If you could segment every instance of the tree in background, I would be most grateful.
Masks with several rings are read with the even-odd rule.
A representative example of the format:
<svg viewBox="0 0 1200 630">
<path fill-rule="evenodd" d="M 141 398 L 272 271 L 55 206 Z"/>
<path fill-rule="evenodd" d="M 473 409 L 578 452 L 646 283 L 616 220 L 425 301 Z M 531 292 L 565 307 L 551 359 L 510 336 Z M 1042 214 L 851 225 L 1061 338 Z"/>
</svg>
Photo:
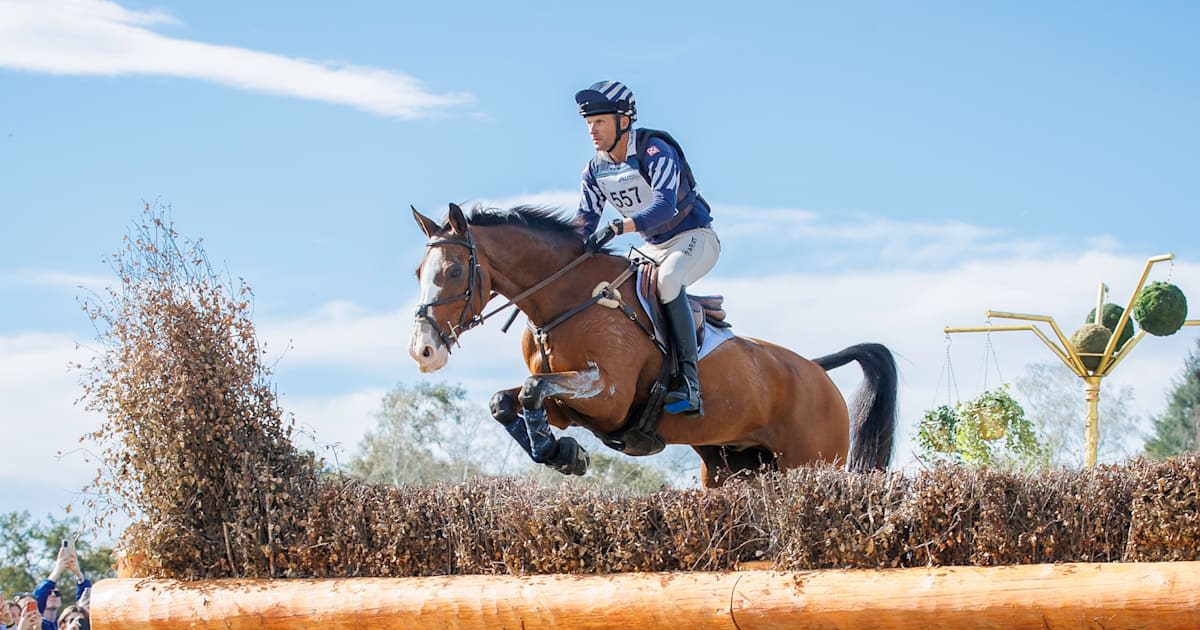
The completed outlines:
<svg viewBox="0 0 1200 630">
<path fill-rule="evenodd" d="M 480 448 L 477 434 L 485 419 L 482 410 L 472 408 L 466 400 L 466 391 L 460 386 L 422 382 L 412 387 L 400 384 L 386 394 L 376 415 L 377 427 L 365 435 L 360 445 L 358 454 L 349 464 L 350 473 L 367 481 L 388 483 L 397 485 L 438 481 L 461 481 L 482 472 L 484 454 L 474 452 Z"/>
<path fill-rule="evenodd" d="M 1162 458 L 1190 451 L 1200 450 L 1200 340 L 1196 348 L 1185 360 L 1185 366 L 1182 374 L 1178 377 L 1167 408 L 1163 415 L 1153 419 L 1153 435 L 1145 444 L 1145 456 L 1153 458 Z"/>
<path fill-rule="evenodd" d="M 1035 363 L 1027 365 L 1025 371 L 1016 381 L 1016 387 L 1026 401 L 1027 413 L 1044 445 L 1043 459 L 1038 468 L 1079 467 L 1084 463 L 1086 407 L 1081 379 L 1060 363 Z M 1132 387 L 1124 386 L 1115 393 L 1105 390 L 1100 400 L 1100 436 L 1097 452 L 1097 461 L 1104 463 L 1116 462 L 1136 454 L 1139 450 L 1143 439 L 1138 417 L 1129 410 L 1134 396 Z"/>
<path fill-rule="evenodd" d="M 47 522 L 34 522 L 28 511 L 0 513 L 0 590 L 9 595 L 19 592 L 32 592 L 38 582 L 46 578 L 52 569 L 62 541 L 75 538 L 84 528 L 80 518 L 72 516 L 62 519 L 47 517 Z M 84 537 L 75 541 L 80 569 L 85 577 L 95 582 L 100 579 L 114 576 L 111 546 L 94 544 Z M 57 582 L 62 594 L 64 606 L 73 602 L 75 590 L 75 577 L 68 571 Z"/>
<path fill-rule="evenodd" d="M 357 454 L 348 464 L 348 473 L 368 481 L 395 484 L 419 484 L 439 481 L 456 482 L 479 475 L 522 475 L 553 486 L 567 481 L 564 476 L 543 466 L 535 465 L 482 406 L 470 403 L 462 386 L 421 382 L 411 386 L 400 384 L 386 394 L 376 415 L 377 425 L 363 437 Z M 597 442 L 591 452 L 592 464 L 588 476 L 569 481 L 585 485 L 614 487 L 629 491 L 653 491 L 670 484 L 671 471 L 620 454 L 604 452 Z M 677 459 L 665 461 L 673 470 L 679 467 Z"/>
</svg>

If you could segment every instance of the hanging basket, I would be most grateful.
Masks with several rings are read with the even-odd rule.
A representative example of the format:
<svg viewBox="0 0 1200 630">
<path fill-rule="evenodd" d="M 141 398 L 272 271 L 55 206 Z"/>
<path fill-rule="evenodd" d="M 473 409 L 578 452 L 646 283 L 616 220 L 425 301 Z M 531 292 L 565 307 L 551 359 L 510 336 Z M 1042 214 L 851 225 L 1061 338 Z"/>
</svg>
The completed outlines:
<svg viewBox="0 0 1200 630">
<path fill-rule="evenodd" d="M 952 453 L 957 450 L 956 441 L 956 426 L 959 420 L 958 414 L 955 408 L 948 405 L 942 405 L 926 412 L 919 426 L 919 437 L 931 450 L 944 453 Z"/>
<path fill-rule="evenodd" d="M 1003 438 L 1010 427 L 1023 419 L 1025 412 L 1018 402 L 1009 395 L 1006 386 L 984 392 L 974 399 L 964 404 L 960 414 L 960 421 L 972 423 L 982 439 L 992 441 Z"/>
<path fill-rule="evenodd" d="M 977 420 L 981 437 L 986 440 L 990 441 L 997 440 L 1004 437 L 1007 431 L 1009 420 L 1007 416 L 998 410 L 985 408 L 977 411 Z"/>
</svg>

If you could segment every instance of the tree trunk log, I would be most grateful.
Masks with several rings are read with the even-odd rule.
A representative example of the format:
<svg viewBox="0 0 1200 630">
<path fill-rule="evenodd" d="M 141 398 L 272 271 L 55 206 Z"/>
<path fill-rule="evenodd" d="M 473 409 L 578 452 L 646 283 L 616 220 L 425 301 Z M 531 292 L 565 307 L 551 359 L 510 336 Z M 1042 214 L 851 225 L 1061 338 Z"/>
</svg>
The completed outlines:
<svg viewBox="0 0 1200 630">
<path fill-rule="evenodd" d="M 390 627 L 414 630 L 454 628 L 511 629 L 561 628 L 575 630 L 618 628 L 761 629 L 852 628 L 1188 628 L 1200 628 L 1200 562 L 1108 563 L 868 570 L 768 571 L 567 575 L 199 581 L 111 579 L 96 583 L 92 595 L 91 622 L 98 630 L 188 629 L 240 630 L 253 628 L 338 630 Z"/>
</svg>

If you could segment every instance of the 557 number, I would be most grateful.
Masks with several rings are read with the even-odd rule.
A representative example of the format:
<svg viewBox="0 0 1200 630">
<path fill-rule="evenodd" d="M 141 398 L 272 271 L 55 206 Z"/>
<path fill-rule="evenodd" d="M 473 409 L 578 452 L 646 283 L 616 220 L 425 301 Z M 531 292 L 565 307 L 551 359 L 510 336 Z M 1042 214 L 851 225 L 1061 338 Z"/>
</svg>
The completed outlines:
<svg viewBox="0 0 1200 630">
<path fill-rule="evenodd" d="M 619 191 L 609 192 L 609 196 L 612 204 L 618 208 L 623 208 L 632 206 L 641 202 L 639 189 L 635 186 L 624 190 Z"/>
</svg>

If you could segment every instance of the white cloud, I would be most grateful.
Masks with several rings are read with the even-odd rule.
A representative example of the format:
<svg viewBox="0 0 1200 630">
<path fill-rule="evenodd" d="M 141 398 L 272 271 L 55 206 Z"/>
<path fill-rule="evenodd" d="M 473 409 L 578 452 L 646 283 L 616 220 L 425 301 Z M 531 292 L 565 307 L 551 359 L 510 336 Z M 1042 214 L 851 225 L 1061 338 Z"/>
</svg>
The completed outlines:
<svg viewBox="0 0 1200 630">
<path fill-rule="evenodd" d="M 5 452 L 4 465 L 5 475 L 43 484 L 51 484 L 66 492 L 78 491 L 90 478 L 96 467 L 85 460 L 78 439 L 98 426 L 99 417 L 74 403 L 80 397 L 79 373 L 68 370 L 68 365 L 84 360 L 85 352 L 76 348 L 75 342 L 65 334 L 24 334 L 0 338 L 0 415 L 3 419 Z M 61 458 L 60 453 L 72 453 Z"/>
<path fill-rule="evenodd" d="M 321 63 L 232 46 L 215 45 L 165 36 L 150 30 L 149 26 L 176 22 L 163 13 L 133 11 L 103 0 L 0 0 L 0 67 L 43 73 L 111 76 L 128 74 L 161 75 L 205 80 L 258 92 L 346 105 L 385 116 L 416 118 L 471 101 L 468 94 L 436 94 L 426 91 L 415 78 L 378 68 Z"/>
<path fill-rule="evenodd" d="M 32 269 L 25 269 L 14 271 L 0 271 L 0 286 L 25 286 L 75 289 L 80 287 L 97 292 L 102 291 L 105 287 L 114 285 L 116 281 L 115 277 L 110 277 L 69 273 L 56 270 Z"/>
<path fill-rule="evenodd" d="M 321 398 L 291 396 L 281 392 L 280 403 L 288 412 L 292 413 L 295 424 L 295 443 L 302 448 L 312 450 L 331 464 L 340 463 L 344 465 L 356 451 L 364 434 L 375 427 L 377 413 L 386 390 L 379 388 L 366 388 L 342 394 Z"/>
</svg>

